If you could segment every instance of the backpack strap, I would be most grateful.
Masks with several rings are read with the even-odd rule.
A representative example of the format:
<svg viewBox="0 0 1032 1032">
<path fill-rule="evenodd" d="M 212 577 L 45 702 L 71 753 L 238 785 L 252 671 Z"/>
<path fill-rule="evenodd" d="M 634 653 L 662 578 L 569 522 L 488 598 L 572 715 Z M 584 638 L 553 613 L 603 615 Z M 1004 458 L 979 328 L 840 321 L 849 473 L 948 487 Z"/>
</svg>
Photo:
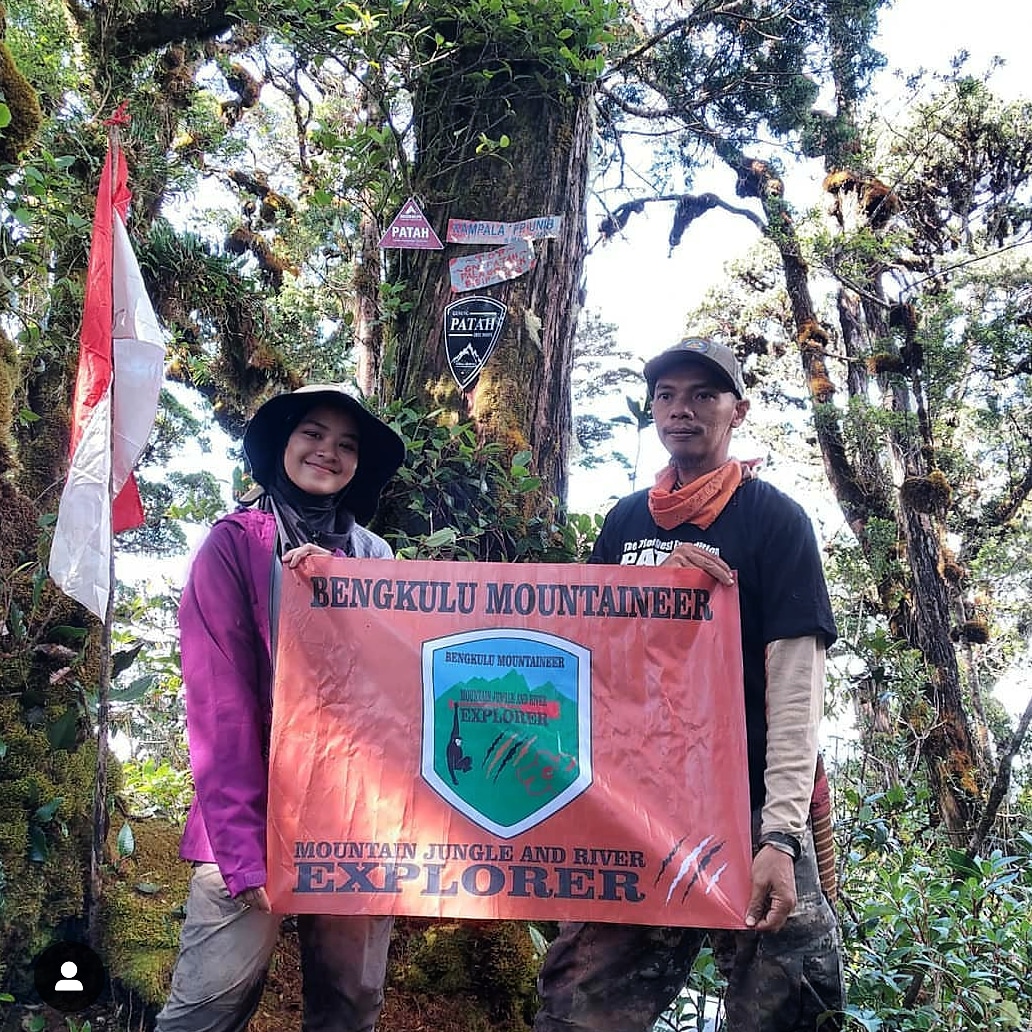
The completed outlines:
<svg viewBox="0 0 1032 1032">
<path fill-rule="evenodd" d="M 271 563 L 269 591 L 269 634 L 272 675 L 270 686 L 274 683 L 278 640 L 278 625 L 282 577 L 282 564 L 283 544 L 287 537 L 280 513 L 274 501 L 269 496 L 268 501 L 276 522 L 277 530 Z"/>
</svg>

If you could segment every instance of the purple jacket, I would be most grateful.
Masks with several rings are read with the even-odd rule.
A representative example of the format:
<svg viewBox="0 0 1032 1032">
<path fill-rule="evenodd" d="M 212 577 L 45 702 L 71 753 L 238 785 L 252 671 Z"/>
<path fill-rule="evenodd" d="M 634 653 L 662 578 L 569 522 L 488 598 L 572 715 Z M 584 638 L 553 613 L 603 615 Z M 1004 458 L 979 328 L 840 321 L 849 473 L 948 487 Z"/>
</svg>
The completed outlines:
<svg viewBox="0 0 1032 1032">
<path fill-rule="evenodd" d="M 189 861 L 217 862 L 231 896 L 266 883 L 266 818 L 269 732 L 271 724 L 272 678 L 269 617 L 270 583 L 276 531 L 274 515 L 256 510 L 240 510 L 217 521 L 193 561 L 178 612 L 189 746 L 195 793 L 181 842 L 180 855 Z M 392 557 L 390 547 L 377 536 L 356 525 L 353 540 L 357 557 Z"/>
</svg>

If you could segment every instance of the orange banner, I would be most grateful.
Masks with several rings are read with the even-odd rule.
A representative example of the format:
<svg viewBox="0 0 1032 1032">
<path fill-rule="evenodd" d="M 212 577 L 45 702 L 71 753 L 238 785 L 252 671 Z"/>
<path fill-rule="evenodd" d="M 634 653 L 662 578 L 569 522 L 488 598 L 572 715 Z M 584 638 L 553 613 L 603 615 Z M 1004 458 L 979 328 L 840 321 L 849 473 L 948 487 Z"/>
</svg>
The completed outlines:
<svg viewBox="0 0 1032 1032">
<path fill-rule="evenodd" d="M 268 892 L 278 912 L 609 921 L 740 929 L 749 898 L 751 857 L 738 592 L 697 571 L 640 567 L 407 562 L 309 557 L 297 570 L 284 569 L 270 766 Z"/>
</svg>

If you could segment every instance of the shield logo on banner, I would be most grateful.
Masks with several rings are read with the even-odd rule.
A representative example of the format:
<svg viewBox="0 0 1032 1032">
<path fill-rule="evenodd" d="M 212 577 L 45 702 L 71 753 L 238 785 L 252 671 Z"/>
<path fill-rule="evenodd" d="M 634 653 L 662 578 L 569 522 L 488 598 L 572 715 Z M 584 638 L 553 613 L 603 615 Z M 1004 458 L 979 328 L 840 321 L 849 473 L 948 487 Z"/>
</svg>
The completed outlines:
<svg viewBox="0 0 1032 1032">
<path fill-rule="evenodd" d="M 505 305 L 492 297 L 475 295 L 454 300 L 445 307 L 444 318 L 444 341 L 449 368 L 460 389 L 465 390 L 475 382 L 499 340 L 507 311 Z"/>
<path fill-rule="evenodd" d="M 500 837 L 511 838 L 537 826 L 582 794 L 591 785 L 591 695 L 590 652 L 582 646 L 554 635 L 528 630 L 495 629 L 460 633 L 422 643 L 423 721 L 420 774 L 435 792 L 477 826 Z"/>
</svg>

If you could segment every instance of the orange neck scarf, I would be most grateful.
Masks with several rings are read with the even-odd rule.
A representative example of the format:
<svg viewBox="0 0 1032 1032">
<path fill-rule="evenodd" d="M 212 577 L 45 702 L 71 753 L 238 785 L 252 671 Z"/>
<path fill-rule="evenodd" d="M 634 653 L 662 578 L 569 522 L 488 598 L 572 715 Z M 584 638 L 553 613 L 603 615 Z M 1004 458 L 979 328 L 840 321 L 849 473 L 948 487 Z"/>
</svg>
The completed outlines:
<svg viewBox="0 0 1032 1032">
<path fill-rule="evenodd" d="M 654 520 L 663 530 L 672 530 L 684 523 L 691 523 L 705 530 L 713 523 L 742 482 L 755 477 L 760 460 L 741 461 L 730 459 L 716 469 L 697 478 L 686 485 L 674 489 L 677 479 L 677 471 L 674 465 L 668 465 L 657 475 L 656 484 L 648 493 L 648 506 Z"/>
</svg>

